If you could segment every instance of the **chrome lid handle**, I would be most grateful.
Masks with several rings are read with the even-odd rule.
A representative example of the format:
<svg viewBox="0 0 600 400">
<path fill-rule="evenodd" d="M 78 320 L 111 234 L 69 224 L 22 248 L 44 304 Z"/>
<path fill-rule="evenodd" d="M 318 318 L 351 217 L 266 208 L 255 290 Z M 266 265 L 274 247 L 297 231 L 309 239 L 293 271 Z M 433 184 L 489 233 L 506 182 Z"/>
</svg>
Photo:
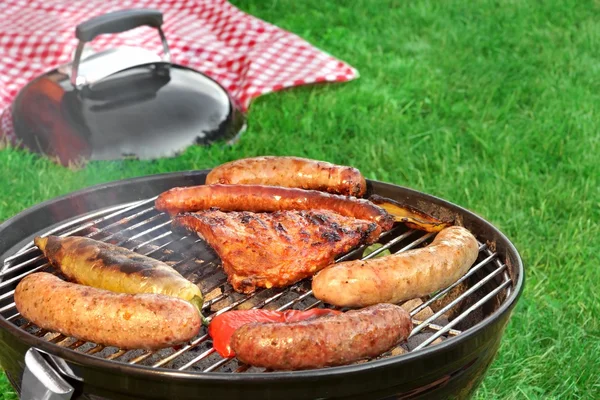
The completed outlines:
<svg viewBox="0 0 600 400">
<path fill-rule="evenodd" d="M 157 29 L 160 36 L 163 48 L 163 61 L 170 62 L 170 51 L 163 31 L 161 27 L 163 22 L 163 15 L 161 11 L 150 9 L 127 9 L 104 14 L 90 19 L 80 24 L 76 28 L 75 35 L 79 41 L 73 60 L 70 79 L 71 83 L 74 87 L 79 88 L 89 83 L 86 78 L 78 75 L 79 66 L 83 52 L 86 43 L 91 41 L 99 35 L 104 34 L 124 32 L 142 26 L 149 26 Z"/>
<path fill-rule="evenodd" d="M 30 349 L 26 352 L 25 359 L 25 366 L 21 388 L 22 386 L 21 400 L 70 400 L 74 392 L 74 388 L 53 368 L 50 365 L 39 352 L 34 349 Z"/>
</svg>

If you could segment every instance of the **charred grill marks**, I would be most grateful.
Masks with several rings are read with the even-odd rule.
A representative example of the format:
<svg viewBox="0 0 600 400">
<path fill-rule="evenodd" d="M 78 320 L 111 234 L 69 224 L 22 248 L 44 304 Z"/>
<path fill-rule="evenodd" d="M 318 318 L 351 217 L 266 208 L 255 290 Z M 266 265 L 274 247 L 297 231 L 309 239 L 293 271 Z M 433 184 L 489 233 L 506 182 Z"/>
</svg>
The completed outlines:
<svg viewBox="0 0 600 400">
<path fill-rule="evenodd" d="M 184 227 L 204 238 L 220 257 L 225 271 L 233 288 L 238 292 L 251 293 L 258 287 L 284 287 L 311 276 L 317 271 L 334 262 L 336 257 L 371 239 L 373 233 L 378 227 L 376 223 L 343 216 L 326 210 L 308 211 L 278 211 L 270 213 L 228 212 L 210 210 L 201 212 L 180 214 L 174 217 L 174 225 Z M 224 222 L 218 225 L 211 223 L 216 218 Z"/>
</svg>

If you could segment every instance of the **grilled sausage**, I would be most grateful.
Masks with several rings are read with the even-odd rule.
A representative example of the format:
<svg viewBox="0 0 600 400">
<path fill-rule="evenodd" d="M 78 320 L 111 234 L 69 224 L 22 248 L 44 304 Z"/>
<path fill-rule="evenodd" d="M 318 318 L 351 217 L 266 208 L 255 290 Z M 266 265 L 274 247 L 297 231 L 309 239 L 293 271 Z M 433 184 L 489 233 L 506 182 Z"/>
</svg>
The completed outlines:
<svg viewBox="0 0 600 400">
<path fill-rule="evenodd" d="M 277 370 L 297 370 L 342 365 L 361 360 L 375 357 L 388 350 L 407 338 L 412 329 L 412 322 L 408 313 L 400 307 L 392 304 L 379 304 L 365 309 L 349 311 L 339 315 L 292 323 L 253 323 L 242 326 L 235 331 L 231 341 L 231 347 L 240 361 L 252 365 Z"/>
<path fill-rule="evenodd" d="M 265 156 L 237 160 L 223 164 L 213 169 L 206 177 L 206 184 L 256 184 L 307 189 L 325 191 L 332 193 L 357 197 L 362 197 L 366 192 L 366 180 L 356 168 L 338 165 L 326 162 L 297 157 L 286 157 Z"/>
<path fill-rule="evenodd" d="M 168 265 L 159 261 L 124 248 L 84 237 L 69 237 L 47 236 L 49 237 L 35 237 L 34 242 L 43 252 L 53 266 L 61 270 L 68 279 L 81 284 L 115 292 L 132 294 L 141 293 L 148 293 L 161 294 L 177 297 L 192 303 L 200 310 L 204 301 L 199 287 L 186 279 Z"/>
<path fill-rule="evenodd" d="M 198 334 L 201 326 L 200 313 L 189 303 L 177 298 L 154 294 L 121 294 L 63 281 L 52 274 L 40 272 L 26 276 L 17 286 L 14 297 L 18 311 L 26 318 L 40 327 L 48 330 L 62 333 L 63 335 L 108 346 L 114 346 L 124 349 L 155 349 L 168 347 L 188 341 Z"/>
<path fill-rule="evenodd" d="M 315 275 L 312 282 L 312 289 L 315 297 L 327 303 L 342 307 L 362 307 L 383 302 L 397 303 L 404 300 L 425 296 L 450 285 L 464 275 L 475 261 L 478 254 L 478 244 L 475 238 L 467 229 L 457 226 L 452 226 L 441 231 L 429 246 L 422 248 L 364 261 L 358 260 L 343 262 L 325 268 Z"/>
<path fill-rule="evenodd" d="M 367 200 L 348 197 L 310 190 L 259 185 L 226 185 L 217 184 L 175 188 L 169 190 L 158 196 L 155 205 L 158 210 L 165 211 L 173 215 L 182 212 L 190 212 L 204 210 L 214 207 L 227 211 L 273 212 L 283 210 L 303 210 L 326 209 L 342 215 L 375 222 L 385 231 L 389 230 L 394 222 L 394 218 L 383 209 Z"/>
</svg>

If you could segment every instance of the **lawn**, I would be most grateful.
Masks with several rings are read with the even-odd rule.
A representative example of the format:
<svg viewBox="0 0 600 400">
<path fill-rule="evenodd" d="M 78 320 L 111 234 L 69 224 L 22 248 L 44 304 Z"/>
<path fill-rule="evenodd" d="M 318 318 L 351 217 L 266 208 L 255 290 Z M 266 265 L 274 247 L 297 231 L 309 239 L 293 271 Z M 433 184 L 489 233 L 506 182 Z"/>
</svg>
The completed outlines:
<svg viewBox="0 0 600 400">
<path fill-rule="evenodd" d="M 600 5 L 593 1 L 416 1 L 237 0 L 232 2 L 247 12 L 296 33 L 330 53 L 354 65 L 362 77 L 351 83 L 298 88 L 259 98 L 251 107 L 249 129 L 234 147 L 191 148 L 178 158 L 149 162 L 98 162 L 78 171 L 67 170 L 39 157 L 12 149 L 0 150 L 0 221 L 36 203 L 93 184 L 128 177 L 172 171 L 207 168 L 232 159 L 266 154 L 303 156 L 356 166 L 368 177 L 414 188 L 455 202 L 483 216 L 506 233 L 520 251 L 526 267 L 527 285 L 505 334 L 501 349 L 476 395 L 477 399 L 600 399 L 600 299 L 598 291 L 600 257 L 597 242 L 600 232 L 600 129 Z M 9 392 L 4 379 L 0 383 Z"/>
</svg>

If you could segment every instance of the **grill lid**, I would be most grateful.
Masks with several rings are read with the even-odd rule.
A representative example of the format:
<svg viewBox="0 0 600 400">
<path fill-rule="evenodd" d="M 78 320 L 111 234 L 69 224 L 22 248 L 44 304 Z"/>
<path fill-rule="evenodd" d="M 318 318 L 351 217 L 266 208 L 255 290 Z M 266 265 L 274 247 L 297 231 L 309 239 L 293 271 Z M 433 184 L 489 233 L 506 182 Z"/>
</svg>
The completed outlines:
<svg viewBox="0 0 600 400">
<path fill-rule="evenodd" d="M 197 71 L 170 62 L 169 48 L 161 28 L 163 14 L 156 10 L 134 9 L 115 12 L 93 18 L 79 25 L 75 31 L 79 41 L 73 62 L 55 69 L 32 81 L 17 95 L 12 108 L 12 118 L 16 137 L 30 150 L 57 158 L 63 164 L 85 160 L 109 160 L 125 158 L 150 159 L 173 156 L 194 144 L 207 145 L 217 140 L 232 140 L 245 128 L 245 117 L 239 107 L 219 84 Z M 144 25 L 152 26 L 158 30 L 163 43 L 163 57 L 142 48 L 117 48 L 90 55 L 84 58 L 85 44 L 101 34 L 120 32 L 138 27 Z"/>
</svg>

